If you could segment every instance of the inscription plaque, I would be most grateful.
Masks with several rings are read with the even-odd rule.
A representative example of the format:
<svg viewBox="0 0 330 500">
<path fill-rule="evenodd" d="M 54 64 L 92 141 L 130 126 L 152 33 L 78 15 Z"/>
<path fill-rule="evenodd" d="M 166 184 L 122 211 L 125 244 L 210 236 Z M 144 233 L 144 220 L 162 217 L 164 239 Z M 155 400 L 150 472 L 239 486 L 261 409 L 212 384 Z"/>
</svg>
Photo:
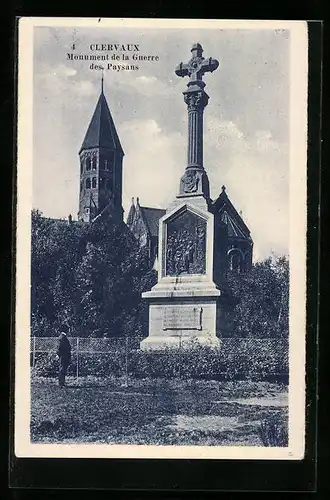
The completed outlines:
<svg viewBox="0 0 330 500">
<path fill-rule="evenodd" d="M 180 307 L 174 308 L 164 308 L 163 319 L 163 330 L 202 330 L 202 307 Z"/>
</svg>

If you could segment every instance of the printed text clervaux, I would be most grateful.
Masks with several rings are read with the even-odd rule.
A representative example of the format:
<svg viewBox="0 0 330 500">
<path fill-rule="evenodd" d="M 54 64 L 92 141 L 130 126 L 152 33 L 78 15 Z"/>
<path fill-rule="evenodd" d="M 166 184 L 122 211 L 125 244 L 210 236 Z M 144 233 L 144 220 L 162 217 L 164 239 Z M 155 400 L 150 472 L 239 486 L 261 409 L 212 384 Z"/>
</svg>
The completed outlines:
<svg viewBox="0 0 330 500">
<path fill-rule="evenodd" d="M 116 43 L 112 44 L 101 44 L 97 43 L 95 44 L 91 44 L 89 47 L 91 51 L 139 51 L 139 44 L 120 44 Z"/>
</svg>

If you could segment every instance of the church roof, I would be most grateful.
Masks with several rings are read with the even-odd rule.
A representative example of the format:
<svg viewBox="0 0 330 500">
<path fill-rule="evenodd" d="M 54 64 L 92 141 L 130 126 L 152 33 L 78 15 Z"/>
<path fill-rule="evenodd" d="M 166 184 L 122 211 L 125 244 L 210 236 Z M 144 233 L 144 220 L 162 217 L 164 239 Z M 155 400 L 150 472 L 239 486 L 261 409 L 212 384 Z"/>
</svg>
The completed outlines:
<svg viewBox="0 0 330 500">
<path fill-rule="evenodd" d="M 236 210 L 226 193 L 225 187 L 223 185 L 222 191 L 218 198 L 212 203 L 213 208 L 213 212 L 221 214 L 221 220 L 227 225 L 228 229 L 228 238 L 238 238 L 247 239 L 252 241 L 249 228 L 247 227 L 239 213 Z"/>
<path fill-rule="evenodd" d="M 84 139 L 80 151 L 93 148 L 104 148 L 119 151 L 124 154 L 115 126 L 114 122 L 109 109 L 106 99 L 102 90 Z"/>
<path fill-rule="evenodd" d="M 71 220 L 64 218 L 58 218 L 42 216 L 42 220 L 48 221 L 55 224 L 64 225 L 68 225 L 68 223 L 73 224 L 79 224 L 80 222 L 80 221 L 72 219 Z"/>
<path fill-rule="evenodd" d="M 221 216 L 221 220 L 227 225 L 228 231 L 228 236 L 231 237 L 247 238 L 249 236 L 247 233 L 243 232 L 241 228 L 239 226 L 234 218 L 224 209 L 222 212 Z"/>
<path fill-rule="evenodd" d="M 150 235 L 158 237 L 159 221 L 160 218 L 165 215 L 166 211 L 167 210 L 155 208 L 145 207 L 140 206 L 140 208 L 141 214 L 147 226 Z"/>
<path fill-rule="evenodd" d="M 134 204 L 134 200 L 132 200 L 132 202 L 127 218 L 127 222 L 126 222 L 128 226 L 131 226 L 133 222 L 136 211 Z"/>
</svg>

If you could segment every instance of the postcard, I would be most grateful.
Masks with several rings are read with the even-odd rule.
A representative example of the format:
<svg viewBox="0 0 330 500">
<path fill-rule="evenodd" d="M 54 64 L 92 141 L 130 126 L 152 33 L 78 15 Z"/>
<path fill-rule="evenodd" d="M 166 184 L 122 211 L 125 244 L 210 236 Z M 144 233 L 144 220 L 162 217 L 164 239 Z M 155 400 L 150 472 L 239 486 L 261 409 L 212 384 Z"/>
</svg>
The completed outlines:
<svg viewBox="0 0 330 500">
<path fill-rule="evenodd" d="M 228 459 L 303 459 L 305 451 L 306 238 L 307 216 L 307 133 L 308 45 L 306 21 L 267 21 L 59 18 L 21 17 L 18 27 L 18 110 L 16 302 L 15 319 L 15 451 L 16 457 Z"/>
</svg>

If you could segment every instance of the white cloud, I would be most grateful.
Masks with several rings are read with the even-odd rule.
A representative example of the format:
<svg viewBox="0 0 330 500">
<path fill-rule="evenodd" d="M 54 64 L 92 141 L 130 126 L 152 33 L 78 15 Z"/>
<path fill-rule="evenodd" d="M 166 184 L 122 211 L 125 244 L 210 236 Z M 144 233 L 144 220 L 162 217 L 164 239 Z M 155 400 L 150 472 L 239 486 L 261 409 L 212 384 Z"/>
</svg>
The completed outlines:
<svg viewBox="0 0 330 500">
<path fill-rule="evenodd" d="M 105 74 L 105 84 L 110 85 L 110 89 L 125 92 L 137 94 L 148 97 L 150 99 L 159 96 L 166 96 L 173 95 L 176 91 L 175 86 L 158 78 L 153 75 L 143 75 L 135 76 L 135 71 L 129 71 L 130 75 L 126 70 L 119 72 L 115 72 L 108 76 L 109 72 Z"/>
<path fill-rule="evenodd" d="M 207 122 L 208 125 L 205 131 L 204 135 L 207 139 L 209 133 L 213 134 L 215 132 L 217 133 L 219 141 L 224 142 L 231 140 L 235 140 L 240 139 L 244 137 L 244 135 L 237 125 L 231 121 L 223 121 L 216 117 L 211 116 Z"/>
<path fill-rule="evenodd" d="M 265 152 L 265 153 L 273 151 L 279 151 L 280 147 L 278 143 L 274 140 L 270 132 L 262 130 L 259 130 L 255 132 L 255 144 L 257 148 L 260 152 Z"/>
<path fill-rule="evenodd" d="M 155 83 L 158 81 L 156 77 L 154 76 L 143 76 L 143 75 L 139 77 L 138 76 L 136 80 L 144 83 L 148 85 Z"/>
<path fill-rule="evenodd" d="M 254 257 L 258 260 L 266 257 L 273 251 L 280 253 L 288 253 L 289 217 L 289 207 L 287 146 L 276 142 L 269 131 L 265 130 L 258 131 L 250 138 L 246 137 L 234 123 L 211 118 L 205 138 L 205 166 L 209 175 L 213 198 L 219 194 L 222 184 L 227 185 L 227 193 L 238 211 L 243 210 L 243 218 L 249 227 L 255 244 Z"/>
<path fill-rule="evenodd" d="M 268 257 L 271 251 L 281 254 L 288 253 L 288 234 L 289 228 L 288 205 L 288 170 L 286 158 L 286 148 L 281 146 L 274 141 L 269 131 L 260 131 L 251 138 L 247 139 L 233 122 L 222 122 L 213 118 L 208 121 L 208 131 L 205 135 L 205 167 L 208 171 L 211 187 L 212 197 L 216 198 L 221 190 L 222 184 L 226 184 L 228 194 L 238 211 L 242 210 L 243 218 L 249 227 L 254 241 L 254 258 L 258 260 Z M 121 125 L 121 133 L 126 149 L 124 164 L 124 203 L 126 214 L 132 197 L 140 196 L 141 205 L 154 206 L 166 208 L 170 202 L 178 193 L 179 180 L 185 168 L 186 154 L 185 138 L 180 134 L 166 133 L 155 120 L 135 120 Z"/>
<path fill-rule="evenodd" d="M 68 77 L 73 76 L 77 74 L 77 70 L 71 67 L 66 66 L 63 64 L 59 64 L 53 71 L 53 73 L 56 77 L 56 75 L 60 77 Z"/>
<path fill-rule="evenodd" d="M 77 70 L 71 67 L 66 66 L 60 63 L 58 66 L 52 67 L 48 65 L 43 65 L 40 71 L 36 75 L 36 85 L 45 92 L 52 94 L 52 99 L 55 96 L 62 96 L 62 102 L 64 102 L 67 95 L 71 94 L 70 100 L 73 92 L 75 98 L 81 98 L 94 96 L 96 93 L 96 89 L 92 81 L 88 80 L 80 80 L 73 78 L 77 75 Z"/>
<path fill-rule="evenodd" d="M 87 80 L 82 80 L 84 81 L 79 81 L 74 83 L 73 90 L 74 94 L 78 96 L 83 98 L 84 97 L 94 97 L 96 92 L 95 86 L 91 81 Z"/>
<path fill-rule="evenodd" d="M 155 120 L 135 120 L 121 125 L 121 134 L 126 153 L 124 161 L 124 189 L 123 198 L 126 212 L 129 206 L 131 197 L 139 196 L 142 205 L 151 206 L 156 206 L 165 208 L 177 193 L 180 177 L 184 168 L 183 158 L 179 161 L 182 138 L 178 133 L 165 134 Z"/>
</svg>

